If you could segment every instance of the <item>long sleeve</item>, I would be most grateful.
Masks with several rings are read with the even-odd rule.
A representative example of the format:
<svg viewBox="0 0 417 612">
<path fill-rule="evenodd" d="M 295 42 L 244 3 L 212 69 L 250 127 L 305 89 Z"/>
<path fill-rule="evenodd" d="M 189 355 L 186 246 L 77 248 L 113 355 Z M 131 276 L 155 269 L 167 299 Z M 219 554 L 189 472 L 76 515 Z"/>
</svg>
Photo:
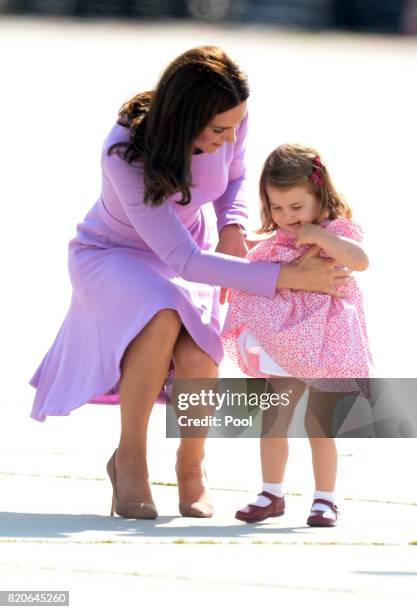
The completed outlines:
<svg viewBox="0 0 417 612">
<path fill-rule="evenodd" d="M 248 112 L 246 114 L 239 126 L 234 145 L 233 156 L 229 169 L 229 182 L 223 194 L 212 203 L 214 207 L 217 219 L 217 228 L 219 233 L 224 226 L 230 224 L 238 224 L 247 230 L 247 221 L 248 217 L 245 193 L 246 177 L 245 154 L 245 142 L 248 129 Z"/>
<path fill-rule="evenodd" d="M 201 250 L 178 216 L 172 204 L 168 202 L 156 207 L 144 203 L 144 192 L 143 169 L 141 164 L 129 164 L 122 160 L 116 152 L 109 156 L 106 151 L 103 162 L 103 170 L 110 181 L 130 221 L 138 234 L 155 254 L 166 264 L 171 267 L 185 280 L 245 290 L 271 298 L 275 293 L 276 281 L 279 270 L 279 264 L 268 262 L 253 262 L 240 258 Z"/>
</svg>

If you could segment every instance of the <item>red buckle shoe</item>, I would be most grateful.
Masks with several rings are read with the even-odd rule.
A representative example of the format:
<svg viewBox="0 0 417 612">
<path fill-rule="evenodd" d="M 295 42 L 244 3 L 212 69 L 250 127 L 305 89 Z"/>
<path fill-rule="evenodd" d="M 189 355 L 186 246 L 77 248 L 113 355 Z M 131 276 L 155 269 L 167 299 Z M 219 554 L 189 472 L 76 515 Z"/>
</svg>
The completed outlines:
<svg viewBox="0 0 417 612">
<path fill-rule="evenodd" d="M 236 512 L 235 517 L 236 519 L 250 523 L 264 520 L 270 517 L 274 517 L 283 516 L 285 509 L 285 501 L 284 497 L 278 497 L 266 491 L 262 491 L 259 495 L 263 495 L 271 500 L 271 503 L 264 507 L 258 506 L 253 504 L 249 504 L 244 508 Z"/>
<path fill-rule="evenodd" d="M 319 510 L 311 510 L 310 516 L 308 517 L 307 524 L 312 527 L 333 527 L 337 525 L 337 520 L 339 513 L 338 507 L 333 503 L 327 500 L 321 499 L 314 499 L 312 506 L 317 503 L 323 504 L 329 507 L 335 514 L 335 518 L 328 516 L 324 516 L 327 511 Z"/>
</svg>

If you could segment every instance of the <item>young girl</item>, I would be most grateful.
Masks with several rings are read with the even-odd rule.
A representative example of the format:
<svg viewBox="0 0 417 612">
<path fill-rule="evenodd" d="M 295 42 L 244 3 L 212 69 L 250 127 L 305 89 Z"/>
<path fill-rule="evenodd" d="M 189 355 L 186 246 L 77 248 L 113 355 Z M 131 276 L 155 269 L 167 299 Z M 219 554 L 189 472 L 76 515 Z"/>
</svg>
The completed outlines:
<svg viewBox="0 0 417 612">
<path fill-rule="evenodd" d="M 230 304 L 222 333 L 222 339 L 226 353 L 249 376 L 269 378 L 275 392 L 291 391 L 291 406 L 287 408 L 269 409 L 264 412 L 260 445 L 263 482 L 262 491 L 255 500 L 236 513 L 236 518 L 249 523 L 284 514 L 283 479 L 288 456 L 287 430 L 297 403 L 309 382 L 309 394 L 305 422 L 306 431 L 310 441 L 315 482 L 314 498 L 307 524 L 311 526 L 336 526 L 338 513 L 334 493 L 337 465 L 337 453 L 332 431 L 333 410 L 338 399 L 343 395 L 359 394 L 368 395 L 367 380 L 371 376 L 372 358 L 369 348 L 361 292 L 353 278 L 333 295 L 282 289 L 271 299 L 240 290 L 230 290 Z M 368 265 L 367 255 L 358 243 L 363 240 L 363 231 L 351 219 L 351 210 L 336 190 L 316 149 L 287 144 L 279 147 L 267 157 L 260 180 L 261 212 L 262 227 L 256 233 L 273 233 L 270 238 L 258 242 L 246 256 L 252 261 L 274 261 L 288 263 L 298 258 L 313 245 L 320 256 L 328 258 L 353 271 L 364 271 Z"/>
</svg>

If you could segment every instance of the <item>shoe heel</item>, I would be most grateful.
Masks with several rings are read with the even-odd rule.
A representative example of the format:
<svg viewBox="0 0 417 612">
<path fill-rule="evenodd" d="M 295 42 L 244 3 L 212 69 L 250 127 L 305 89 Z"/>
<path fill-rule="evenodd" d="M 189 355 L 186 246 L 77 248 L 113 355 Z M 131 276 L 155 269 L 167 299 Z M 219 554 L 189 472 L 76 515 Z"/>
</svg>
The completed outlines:
<svg viewBox="0 0 417 612">
<path fill-rule="evenodd" d="M 116 514 L 125 518 L 148 519 L 156 519 L 158 515 L 155 505 L 149 502 L 143 502 L 123 504 L 121 502 L 117 497 L 116 476 L 116 449 L 107 464 L 107 472 L 112 485 L 113 491 L 110 516 L 114 516 Z"/>
</svg>

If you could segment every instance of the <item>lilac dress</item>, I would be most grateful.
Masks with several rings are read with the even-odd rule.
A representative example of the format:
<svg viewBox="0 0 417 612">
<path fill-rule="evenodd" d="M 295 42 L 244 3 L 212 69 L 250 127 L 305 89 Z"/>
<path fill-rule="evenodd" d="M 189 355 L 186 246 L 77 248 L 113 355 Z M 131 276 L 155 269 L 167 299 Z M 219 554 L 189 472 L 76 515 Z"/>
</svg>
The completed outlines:
<svg viewBox="0 0 417 612">
<path fill-rule="evenodd" d="M 166 202 L 156 208 L 144 203 L 143 165 L 139 162 L 131 165 L 123 161 L 115 150 L 110 156 L 106 154 L 111 144 L 129 139 L 128 129 L 116 123 L 104 141 L 101 160 L 102 178 L 101 195 L 81 223 L 77 225 L 75 237 L 69 242 L 68 267 L 73 290 L 69 309 L 54 341 L 29 382 L 37 390 L 30 416 L 40 422 L 50 415 L 66 415 L 86 403 L 119 404 L 120 362 L 128 345 L 158 311 L 169 308 L 177 311 L 184 326 L 199 347 L 218 364 L 224 358 L 220 337 L 218 286 L 247 290 L 268 297 L 274 296 L 279 264 L 268 262 L 255 262 L 213 252 L 217 242 L 217 234 L 206 221 L 203 205 L 212 202 L 216 213 L 218 232 L 227 224 L 246 224 L 244 144 L 247 128 L 247 114 L 239 126 L 235 143 L 226 143 L 214 153 L 203 153 L 192 156 L 192 201 L 186 206 L 177 205 L 178 194 L 168 198 Z"/>
</svg>

